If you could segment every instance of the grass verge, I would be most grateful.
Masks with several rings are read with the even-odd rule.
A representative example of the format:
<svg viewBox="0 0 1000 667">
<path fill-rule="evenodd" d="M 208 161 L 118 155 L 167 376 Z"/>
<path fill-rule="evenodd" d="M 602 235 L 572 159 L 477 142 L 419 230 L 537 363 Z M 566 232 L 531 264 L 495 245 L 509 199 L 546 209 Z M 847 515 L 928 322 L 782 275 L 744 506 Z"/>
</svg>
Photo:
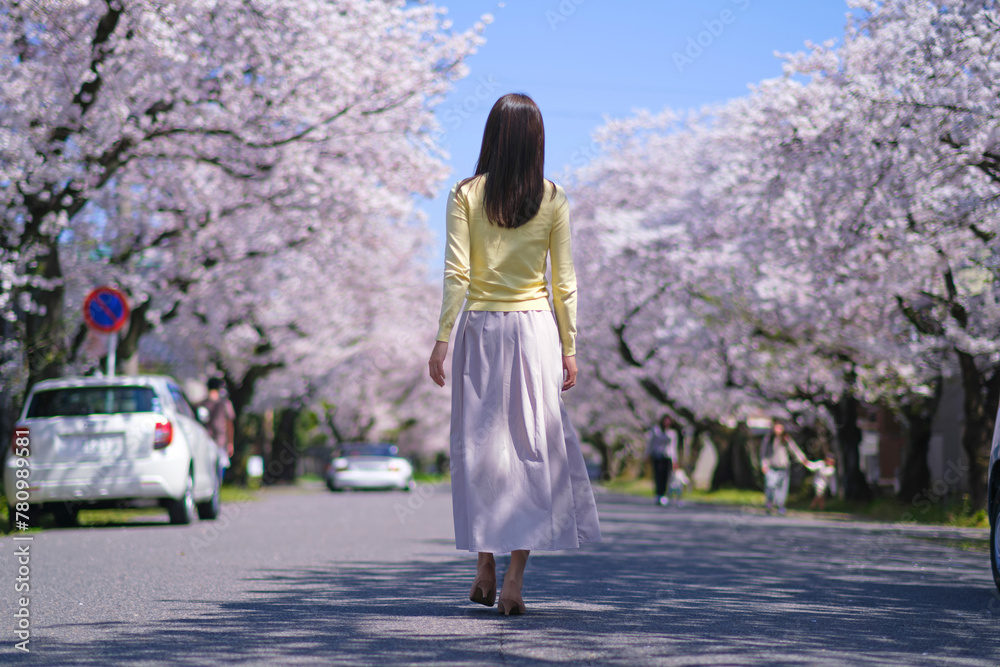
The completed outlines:
<svg viewBox="0 0 1000 667">
<path fill-rule="evenodd" d="M 958 538 L 933 537 L 913 535 L 908 535 L 910 539 L 918 540 L 974 552 L 988 554 L 990 550 L 989 538 L 980 539 Z"/>
<path fill-rule="evenodd" d="M 985 510 L 974 510 L 966 498 L 937 502 L 905 503 L 893 497 L 882 497 L 867 503 L 855 503 L 828 497 L 824 511 L 812 511 L 819 515 L 847 515 L 854 518 L 874 521 L 911 523 L 957 527 L 990 528 Z M 685 499 L 696 502 L 743 507 L 764 507 L 764 495 L 762 491 L 728 488 L 712 491 L 691 491 L 685 494 Z M 615 480 L 600 485 L 611 492 L 652 498 L 652 480 L 641 478 L 630 480 Z M 787 506 L 792 510 L 808 511 L 811 500 L 811 488 L 805 486 L 790 496 Z"/>
<path fill-rule="evenodd" d="M 419 484 L 427 484 L 434 485 L 449 482 L 450 480 L 450 475 L 446 473 L 433 473 L 415 472 L 413 476 L 415 481 Z"/>
</svg>

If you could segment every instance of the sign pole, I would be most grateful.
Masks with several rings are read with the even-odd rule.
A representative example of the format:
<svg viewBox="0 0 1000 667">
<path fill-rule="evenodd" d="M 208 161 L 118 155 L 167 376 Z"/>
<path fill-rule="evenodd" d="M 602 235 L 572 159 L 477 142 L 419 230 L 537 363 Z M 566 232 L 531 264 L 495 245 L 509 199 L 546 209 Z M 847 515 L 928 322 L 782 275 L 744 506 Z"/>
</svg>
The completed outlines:
<svg viewBox="0 0 1000 667">
<path fill-rule="evenodd" d="M 107 377 L 111 378 L 115 378 L 116 358 L 116 354 L 118 338 L 118 333 L 115 331 L 110 333 L 108 341 L 109 348 L 107 358 Z"/>
<path fill-rule="evenodd" d="M 118 333 L 128 320 L 130 312 L 126 295 L 116 288 L 106 286 L 93 289 L 84 300 L 83 315 L 85 321 L 92 330 L 108 335 L 107 377 L 114 378 L 115 374 Z"/>
</svg>

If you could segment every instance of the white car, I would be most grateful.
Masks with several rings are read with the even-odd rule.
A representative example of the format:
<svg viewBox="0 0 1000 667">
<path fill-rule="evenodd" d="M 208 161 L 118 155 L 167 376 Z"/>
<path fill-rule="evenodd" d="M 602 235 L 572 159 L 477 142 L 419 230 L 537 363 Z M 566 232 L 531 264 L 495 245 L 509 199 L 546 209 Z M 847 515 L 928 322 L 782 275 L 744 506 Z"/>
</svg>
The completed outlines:
<svg viewBox="0 0 1000 667">
<path fill-rule="evenodd" d="M 339 491 L 345 489 L 398 489 L 408 491 L 415 489 L 412 466 L 405 458 L 399 457 L 397 447 L 387 443 L 350 443 L 343 445 L 340 454 L 333 459 L 327 469 L 326 480 L 328 488 L 332 491 Z"/>
<path fill-rule="evenodd" d="M 70 377 L 38 382 L 30 391 L 15 430 L 4 468 L 4 485 L 11 525 L 30 513 L 34 523 L 39 512 L 53 512 L 58 526 L 76 525 L 76 512 L 82 507 L 98 508 L 119 505 L 123 500 L 156 499 L 168 512 L 172 524 L 188 524 L 198 515 L 202 519 L 216 519 L 220 509 L 220 475 L 229 458 L 213 442 L 174 379 L 163 376 L 122 376 L 113 378 L 93 377 Z"/>
<path fill-rule="evenodd" d="M 996 587 L 1000 592 L 1000 409 L 998 409 L 993 436 L 988 471 L 988 480 L 987 495 L 988 513 L 991 531 L 990 538 L 991 563 L 993 576 Z"/>
</svg>

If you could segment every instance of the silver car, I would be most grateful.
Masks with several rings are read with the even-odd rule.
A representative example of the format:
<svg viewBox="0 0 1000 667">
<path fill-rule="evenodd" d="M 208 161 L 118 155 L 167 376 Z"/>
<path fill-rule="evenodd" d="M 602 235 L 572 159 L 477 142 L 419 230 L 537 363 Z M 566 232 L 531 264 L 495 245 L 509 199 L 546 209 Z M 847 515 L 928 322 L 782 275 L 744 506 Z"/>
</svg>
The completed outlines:
<svg viewBox="0 0 1000 667">
<path fill-rule="evenodd" d="M 330 491 L 339 491 L 345 489 L 397 489 L 409 491 L 414 489 L 413 468 L 408 460 L 399 456 L 397 446 L 386 443 L 354 443 L 343 445 L 339 454 L 333 458 L 327 469 L 326 482 Z"/>
<path fill-rule="evenodd" d="M 113 378 L 70 377 L 40 382 L 30 390 L 4 465 L 4 482 L 11 526 L 31 514 L 35 523 L 39 512 L 53 512 L 58 525 L 75 525 L 78 509 L 108 507 L 134 499 L 156 499 L 167 511 L 172 524 L 188 524 L 197 516 L 203 519 L 216 519 L 220 509 L 220 474 L 229 461 L 227 455 L 213 442 L 175 381 L 166 376 L 125 376 Z"/>
</svg>

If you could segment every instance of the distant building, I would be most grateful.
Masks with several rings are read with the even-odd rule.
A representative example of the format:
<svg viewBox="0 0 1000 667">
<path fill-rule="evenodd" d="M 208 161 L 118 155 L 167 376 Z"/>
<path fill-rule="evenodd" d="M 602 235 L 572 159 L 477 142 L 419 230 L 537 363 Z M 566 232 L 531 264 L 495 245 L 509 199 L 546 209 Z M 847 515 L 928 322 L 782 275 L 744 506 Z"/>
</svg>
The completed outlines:
<svg viewBox="0 0 1000 667">
<path fill-rule="evenodd" d="M 966 470 L 968 460 L 960 442 L 964 423 L 963 406 L 963 391 L 958 377 L 945 380 L 942 390 L 942 396 L 933 421 L 928 457 L 931 485 L 936 495 L 945 489 L 952 493 L 964 493 L 969 491 L 967 475 L 955 472 Z M 858 421 L 863 435 L 860 451 L 860 468 L 871 486 L 890 487 L 898 493 L 902 466 L 908 447 L 908 429 L 887 409 L 880 407 L 870 407 Z"/>
</svg>

